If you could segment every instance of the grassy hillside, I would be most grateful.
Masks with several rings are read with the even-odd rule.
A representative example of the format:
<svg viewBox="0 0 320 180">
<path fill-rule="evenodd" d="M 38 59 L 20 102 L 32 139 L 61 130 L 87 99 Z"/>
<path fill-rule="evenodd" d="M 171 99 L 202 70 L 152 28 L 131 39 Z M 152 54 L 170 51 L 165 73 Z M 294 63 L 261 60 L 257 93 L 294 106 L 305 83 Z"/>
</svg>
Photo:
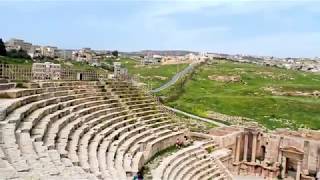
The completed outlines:
<svg viewBox="0 0 320 180">
<path fill-rule="evenodd" d="M 14 58 L 2 56 L 0 56 L 0 64 L 18 64 L 31 65 L 33 61 L 29 59 Z"/>
<path fill-rule="evenodd" d="M 163 84 L 171 79 L 177 72 L 183 70 L 186 66 L 187 68 L 188 64 L 170 65 L 156 65 L 144 66 L 140 65 L 140 62 L 135 61 L 131 59 L 125 58 L 121 60 L 122 65 L 126 67 L 128 70 L 129 74 L 134 74 L 139 76 L 142 82 L 146 83 L 147 84 L 149 83 L 152 87 L 152 89 L 159 87 Z"/>
<path fill-rule="evenodd" d="M 173 107 L 205 117 L 209 115 L 210 111 L 214 111 L 230 115 L 241 116 L 254 119 L 265 126 L 271 129 L 279 127 L 286 127 L 294 129 L 303 126 L 314 129 L 320 129 L 320 98 L 312 97 L 303 97 L 283 95 L 275 95 L 268 91 L 268 88 L 280 90 L 283 92 L 291 91 L 311 92 L 316 90 L 320 91 L 320 75 L 302 72 L 285 70 L 277 68 L 260 66 L 249 64 L 244 64 L 222 61 L 221 63 L 204 66 L 197 70 L 190 80 L 188 80 L 182 89 L 178 87 L 174 87 L 160 94 L 168 97 L 175 94 L 175 98 L 170 98 L 166 103 Z M 237 76 L 242 79 L 235 82 L 223 82 L 219 78 L 223 77 L 230 77 Z M 211 78 L 219 76 L 218 80 Z"/>
</svg>

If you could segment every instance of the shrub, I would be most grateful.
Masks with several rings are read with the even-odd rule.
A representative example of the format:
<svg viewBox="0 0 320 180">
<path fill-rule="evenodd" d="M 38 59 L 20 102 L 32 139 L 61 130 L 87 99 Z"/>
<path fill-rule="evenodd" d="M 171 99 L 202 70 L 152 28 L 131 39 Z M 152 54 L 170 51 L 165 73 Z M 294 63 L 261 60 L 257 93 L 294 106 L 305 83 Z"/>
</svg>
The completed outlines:
<svg viewBox="0 0 320 180">
<path fill-rule="evenodd" d="M 27 53 L 27 52 L 21 49 L 17 51 L 18 50 L 13 49 L 11 50 L 8 52 L 7 51 L 7 56 L 10 57 L 14 58 L 18 58 L 31 59 L 31 58 Z"/>
<path fill-rule="evenodd" d="M 209 154 L 213 152 L 214 148 L 212 147 L 207 147 L 206 150 Z"/>
</svg>

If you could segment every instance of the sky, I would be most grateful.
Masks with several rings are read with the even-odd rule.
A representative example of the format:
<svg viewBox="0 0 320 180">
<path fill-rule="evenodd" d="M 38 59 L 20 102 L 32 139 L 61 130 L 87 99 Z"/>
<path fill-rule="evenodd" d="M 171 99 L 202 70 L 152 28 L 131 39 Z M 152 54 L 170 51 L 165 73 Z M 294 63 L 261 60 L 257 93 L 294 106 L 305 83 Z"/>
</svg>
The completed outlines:
<svg viewBox="0 0 320 180">
<path fill-rule="evenodd" d="M 106 1 L 98 0 L 0 0 L 0 38 L 7 40 L 11 38 L 20 38 L 34 44 L 59 46 L 59 48 L 76 49 L 89 46 L 93 49 L 102 49 L 126 51 L 135 51 L 148 49 L 159 50 L 190 50 L 204 52 L 211 52 L 235 54 L 244 54 L 286 57 L 309 57 L 320 56 L 320 1 L 295 0 L 249 0 L 123 0 L 112 0 Z"/>
</svg>

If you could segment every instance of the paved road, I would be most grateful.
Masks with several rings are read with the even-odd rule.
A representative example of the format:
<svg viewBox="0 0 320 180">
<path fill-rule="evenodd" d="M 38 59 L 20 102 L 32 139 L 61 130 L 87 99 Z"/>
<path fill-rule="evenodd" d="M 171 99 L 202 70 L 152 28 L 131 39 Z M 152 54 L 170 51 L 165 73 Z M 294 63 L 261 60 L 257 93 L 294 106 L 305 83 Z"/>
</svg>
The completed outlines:
<svg viewBox="0 0 320 180">
<path fill-rule="evenodd" d="M 171 80 L 162 85 L 161 87 L 151 90 L 152 93 L 155 93 L 163 90 L 169 87 L 174 84 L 182 77 L 186 74 L 192 71 L 194 67 L 195 67 L 197 63 L 190 63 L 192 64 L 188 64 L 190 65 L 188 66 L 183 70 L 174 75 Z"/>
<path fill-rule="evenodd" d="M 211 119 L 203 118 L 189 113 L 173 108 L 166 106 L 164 107 L 176 113 L 178 113 L 186 116 L 191 118 L 203 121 L 214 124 L 220 127 L 228 126 L 227 125 L 213 120 Z"/>
</svg>

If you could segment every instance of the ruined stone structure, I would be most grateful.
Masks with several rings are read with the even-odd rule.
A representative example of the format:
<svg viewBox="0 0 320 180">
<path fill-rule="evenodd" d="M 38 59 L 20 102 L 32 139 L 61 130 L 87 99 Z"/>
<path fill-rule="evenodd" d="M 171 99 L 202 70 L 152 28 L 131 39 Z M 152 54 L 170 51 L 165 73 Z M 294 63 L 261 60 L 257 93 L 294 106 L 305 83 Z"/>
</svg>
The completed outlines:
<svg viewBox="0 0 320 180">
<path fill-rule="evenodd" d="M 31 81 L 17 84 L 7 79 L 0 79 L 0 179 L 90 179 L 123 180 L 133 179 L 134 175 L 143 170 L 145 164 L 167 148 L 179 145 L 179 150 L 163 158 L 159 166 L 151 170 L 151 178 L 157 180 L 229 180 L 234 179 L 234 175 L 250 175 L 259 176 L 269 179 L 283 178 L 300 180 L 313 179 L 320 166 L 320 131 L 300 130 L 296 132 L 282 129 L 269 132 L 255 124 L 243 126 L 228 126 L 211 129 L 208 134 L 190 131 L 181 120 L 171 113 L 153 96 L 130 81 L 112 78 L 95 81 L 48 81 Z M 1 74 L 7 74 L 12 71 L 4 68 Z M 65 78 L 62 72 L 61 77 Z"/>
<path fill-rule="evenodd" d="M 61 66 L 60 64 L 56 64 L 48 62 L 44 62 L 46 63 L 33 63 L 32 67 L 32 71 L 33 77 L 34 79 L 45 80 L 51 79 L 52 80 L 58 80 L 60 79 L 61 71 Z"/>
<path fill-rule="evenodd" d="M 116 80 L 108 80 L 104 82 L 90 81 L 51 81 L 29 82 L 20 84 L 18 89 L 8 85 L 4 86 L 0 93 L 0 177 L 4 179 L 107 179 L 122 180 L 131 179 L 142 168 L 145 163 L 159 152 L 174 145 L 178 139 L 185 143 L 184 137 L 191 137 L 189 130 L 162 108 L 155 99 L 129 82 Z M 230 179 L 230 174 L 226 173 L 223 164 L 217 159 L 211 159 L 208 147 L 216 147 L 215 142 L 207 138 L 203 138 L 192 146 L 195 153 L 202 149 L 202 153 L 205 157 L 206 164 L 192 172 L 185 174 L 189 179 L 214 177 L 218 179 Z M 201 174 L 197 174 L 199 170 L 205 170 Z M 4 84 L 8 84 L 8 81 L 0 81 Z"/>
<path fill-rule="evenodd" d="M 116 78 L 120 78 L 124 79 L 122 78 L 127 78 L 128 76 L 128 70 L 126 68 L 122 68 L 121 66 L 121 62 L 115 62 L 113 63 L 114 67 L 114 72 L 113 76 Z"/>
<path fill-rule="evenodd" d="M 291 131 L 287 129 L 279 129 L 275 131 L 267 132 L 261 128 L 254 126 L 247 127 L 225 127 L 212 130 L 211 134 L 221 147 L 228 149 L 232 151 L 232 164 L 230 161 L 226 166 L 235 174 L 261 176 L 270 179 L 282 178 L 284 179 L 289 178 L 298 180 L 303 179 L 313 179 L 320 168 L 320 132 L 316 131 L 300 129 L 299 131 Z"/>
<path fill-rule="evenodd" d="M 79 80 L 92 81 L 96 81 L 100 79 L 107 78 L 109 74 L 107 71 L 99 70 L 101 71 L 95 70 L 88 70 L 69 68 L 64 68 L 59 65 L 48 63 L 47 64 L 43 63 L 34 63 L 33 66 L 26 65 L 10 64 L 0 64 L 0 78 L 4 78 L 10 80 L 16 80 L 20 81 L 22 80 L 26 81 L 41 80 Z"/>
</svg>

